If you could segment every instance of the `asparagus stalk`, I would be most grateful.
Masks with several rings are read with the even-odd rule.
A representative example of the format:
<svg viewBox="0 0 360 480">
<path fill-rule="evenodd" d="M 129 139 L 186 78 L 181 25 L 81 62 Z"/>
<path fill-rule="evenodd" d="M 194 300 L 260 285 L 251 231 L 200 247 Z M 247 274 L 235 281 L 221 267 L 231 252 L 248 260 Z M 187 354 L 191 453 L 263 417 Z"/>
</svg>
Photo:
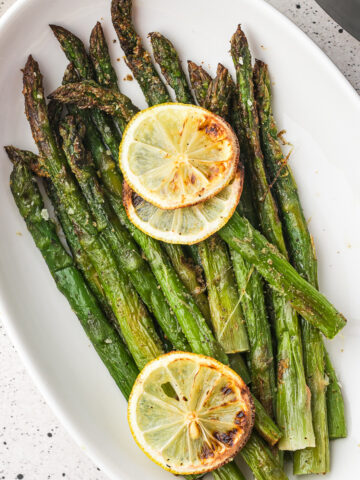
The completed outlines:
<svg viewBox="0 0 360 480">
<path fill-rule="evenodd" d="M 241 452 L 241 455 L 251 469 L 254 475 L 257 480 L 287 480 L 287 477 L 279 463 L 272 454 L 269 448 L 261 438 L 255 433 L 253 433 L 246 445 Z"/>
<path fill-rule="evenodd" d="M 112 65 L 107 43 L 100 22 L 97 22 L 91 32 L 90 39 L 89 53 L 95 72 L 95 76 L 100 85 L 111 88 L 120 93 L 116 73 Z M 126 126 L 126 119 L 119 118 L 115 121 L 120 132 L 123 132 Z"/>
<path fill-rule="evenodd" d="M 340 385 L 338 381 L 336 373 L 333 367 L 328 354 L 325 349 L 325 368 L 326 374 L 329 380 L 329 383 L 327 391 L 327 401 L 328 423 L 328 431 L 330 439 L 345 438 L 347 435 L 347 431 L 344 407 L 344 403 Z"/>
<path fill-rule="evenodd" d="M 231 462 L 212 472 L 214 479 L 215 480 L 231 480 L 235 479 L 242 480 L 246 480 L 244 476 L 235 462 Z"/>
<path fill-rule="evenodd" d="M 269 284 L 291 302 L 293 308 L 307 320 L 318 328 L 329 338 L 333 338 L 346 324 L 345 318 L 328 302 L 326 298 L 300 276 L 281 253 L 250 225 L 246 219 L 235 213 L 228 223 L 218 234 L 234 249 L 240 252 L 249 262 L 254 264 Z M 65 103 L 76 103 L 76 98 L 72 97 L 71 87 L 67 90 L 71 99 L 62 97 L 63 87 L 59 88 L 49 96 Z M 97 93 L 101 96 L 92 99 L 94 104 L 99 108 L 104 107 L 104 98 L 101 93 L 103 89 L 99 88 Z M 239 238 L 233 237 L 234 233 L 241 236 Z M 250 244 L 251 240 L 249 234 L 254 241 L 253 245 Z"/>
<path fill-rule="evenodd" d="M 236 282 L 226 244 L 216 235 L 198 245 L 198 251 L 206 278 L 212 325 L 217 339 L 227 353 L 241 352 L 250 349 L 239 300 Z M 175 49 L 167 39 L 158 33 L 150 34 L 156 59 L 168 83 L 174 88 L 177 101 L 182 102 L 194 103 L 188 86 L 186 77 Z M 228 100 L 231 93 L 226 83 L 227 78 L 220 70 L 214 82 L 214 88 L 209 94 L 212 101 L 212 109 L 215 113 L 225 116 Z M 182 98 L 187 91 L 187 99 Z"/>
<path fill-rule="evenodd" d="M 175 317 L 172 313 L 147 262 L 142 257 L 136 244 L 127 229 L 121 224 L 110 206 L 98 181 L 95 169 L 92 163 L 92 159 L 89 153 L 85 151 L 82 140 L 85 135 L 86 126 L 73 117 L 69 116 L 60 124 L 60 133 L 63 139 L 63 146 L 69 165 L 77 180 L 97 223 L 98 227 L 102 226 L 106 239 L 111 247 L 120 268 L 128 274 L 133 285 L 148 308 L 154 315 L 166 336 L 177 350 L 189 350 L 189 345 Z M 91 136 L 96 135 L 96 131 L 90 132 Z"/>
<path fill-rule="evenodd" d="M 219 236 L 215 235 L 197 245 L 198 249 L 204 271 L 206 277 L 212 325 L 217 338 L 227 353 L 233 353 L 249 350 L 249 345 L 240 305 L 240 300 L 230 259 L 225 242 Z"/>
<path fill-rule="evenodd" d="M 65 54 L 69 60 L 76 68 L 81 79 L 92 81 L 95 74 L 94 69 L 83 44 L 81 40 L 69 31 L 62 27 L 54 25 L 50 25 L 53 32 Z M 115 161 L 117 161 L 120 138 L 120 134 L 114 125 L 113 121 L 101 112 L 95 109 L 91 113 L 92 119 L 101 133 L 105 144 L 107 145 Z M 123 121 L 122 118 L 118 116 L 118 120 L 119 122 Z"/>
<path fill-rule="evenodd" d="M 312 423 L 311 404 L 309 400 L 303 363 L 301 337 L 298 319 L 296 313 L 282 295 L 272 289 L 271 293 L 271 304 L 277 342 L 277 379 L 276 416 L 277 422 L 285 434 L 279 443 L 280 450 L 296 450 L 315 446 L 315 440 Z M 231 52 L 236 70 L 237 78 L 237 94 L 247 139 L 249 156 L 247 163 L 250 173 L 253 196 L 258 212 L 261 229 L 268 240 L 274 243 L 283 255 L 287 254 L 281 223 L 279 219 L 275 202 L 267 182 L 260 142 L 258 124 L 253 88 L 252 77 L 251 57 L 246 38 L 239 26 L 231 41 Z"/>
<path fill-rule="evenodd" d="M 125 60 L 139 84 L 149 105 L 153 105 L 172 101 L 152 62 L 149 54 L 144 48 L 140 37 L 135 30 L 132 20 L 132 0 L 112 0 L 111 5 L 111 13 L 113 25 L 117 34 L 121 46 L 126 56 Z"/>
<path fill-rule="evenodd" d="M 254 73 L 255 90 L 260 122 L 260 128 L 263 152 L 269 178 L 273 185 L 282 218 L 292 263 L 301 275 L 317 288 L 317 267 L 311 239 L 300 203 L 296 185 L 282 152 L 277 136 L 277 130 L 271 107 L 271 93 L 270 80 L 267 67 L 264 63 L 257 60 L 255 64 Z M 302 325 L 302 334 L 304 345 L 304 362 L 307 382 L 310 389 L 313 424 L 316 442 L 315 448 L 309 448 L 296 452 L 294 456 L 294 474 L 326 473 L 330 470 L 329 451 L 329 443 L 326 412 L 326 384 L 323 341 L 320 332 L 303 320 Z"/>
<path fill-rule="evenodd" d="M 273 417 L 274 413 L 275 377 L 271 333 L 266 311 L 263 290 L 263 282 L 259 274 L 252 265 L 245 261 L 241 255 L 234 250 L 230 249 L 232 263 L 240 295 L 242 309 L 246 323 L 250 345 L 249 357 L 252 381 L 252 392 L 257 396 L 267 412 Z M 235 86 L 229 73 L 222 65 L 218 66 L 218 74 L 214 82 L 204 69 L 189 61 L 189 72 L 192 85 L 199 104 L 214 109 L 214 99 L 218 98 L 217 90 L 219 86 L 221 77 L 225 77 L 223 82 L 231 95 Z M 238 209 L 245 210 L 244 205 L 247 205 L 246 211 L 251 217 L 252 211 L 251 198 L 245 198 L 246 192 L 243 192 Z M 223 116 L 227 116 L 231 100 L 229 94 L 221 95 L 223 108 L 219 113 Z M 241 152 L 245 143 L 241 142 Z"/>
<path fill-rule="evenodd" d="M 246 260 L 254 265 L 271 287 L 283 295 L 291 304 L 293 308 L 309 322 L 320 330 L 329 338 L 333 338 L 346 324 L 346 320 L 325 297 L 300 276 L 283 255 L 278 251 L 276 247 L 268 242 L 265 237 L 252 226 L 249 221 L 236 212 L 225 226 L 219 232 L 220 236 L 235 250 L 242 254 Z"/>
<path fill-rule="evenodd" d="M 107 321 L 96 300 L 81 274 L 74 265 L 71 257 L 67 254 L 56 233 L 55 225 L 48 218 L 39 189 L 28 167 L 20 160 L 22 153 L 12 147 L 6 147 L 7 154 L 14 164 L 11 176 L 11 190 L 20 213 L 26 222 L 28 229 L 45 260 L 58 288 L 67 299 L 82 325 L 89 339 L 125 397 L 128 398 L 138 373 L 136 366 L 119 336 L 111 325 Z"/>
<path fill-rule="evenodd" d="M 174 47 L 170 41 L 158 32 L 149 33 L 155 59 L 161 69 L 161 71 L 167 82 L 175 92 L 177 102 L 193 104 L 194 100 L 189 87 L 181 65 L 181 63 L 177 53 Z"/>
<path fill-rule="evenodd" d="M 205 292 L 206 288 L 202 273 L 202 269 L 197 267 L 190 256 L 188 256 L 181 245 L 162 243 L 163 248 L 167 253 L 170 260 L 179 277 L 194 298 L 197 305 L 208 324 L 211 320 L 209 304 L 208 298 Z"/>
<path fill-rule="evenodd" d="M 159 339 L 154 329 L 151 318 L 125 275 L 118 270 L 113 256 L 105 239 L 96 227 L 96 223 L 89 210 L 85 200 L 73 178 L 69 173 L 66 167 L 66 161 L 53 136 L 47 115 L 41 74 L 37 63 L 30 55 L 24 69 L 24 86 L 25 108 L 34 139 L 38 147 L 41 159 L 61 201 L 65 206 L 76 231 L 81 245 L 88 255 L 96 270 L 108 300 L 112 307 L 130 351 L 138 367 L 142 368 L 149 360 L 162 353 Z"/>
</svg>

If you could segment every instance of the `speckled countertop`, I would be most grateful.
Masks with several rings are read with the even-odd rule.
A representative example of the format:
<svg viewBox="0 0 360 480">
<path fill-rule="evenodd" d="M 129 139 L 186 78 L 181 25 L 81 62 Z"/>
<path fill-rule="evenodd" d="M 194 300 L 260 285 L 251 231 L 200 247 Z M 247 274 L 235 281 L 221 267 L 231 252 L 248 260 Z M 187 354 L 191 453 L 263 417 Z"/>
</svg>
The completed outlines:
<svg viewBox="0 0 360 480">
<path fill-rule="evenodd" d="M 106 480 L 106 476 L 100 471 L 72 440 L 56 418 L 32 383 L 6 333 L 0 322 L 0 363 L 1 367 L 0 386 L 0 480 L 44 480 L 48 479 L 57 480 L 63 479 L 78 480 Z M 287 16 L 313 39 L 341 70 L 360 94 L 360 43 L 346 32 L 337 24 L 312 0 L 267 0 L 275 7 Z M 15 0 L 0 0 L 0 17 L 13 2 Z"/>
</svg>

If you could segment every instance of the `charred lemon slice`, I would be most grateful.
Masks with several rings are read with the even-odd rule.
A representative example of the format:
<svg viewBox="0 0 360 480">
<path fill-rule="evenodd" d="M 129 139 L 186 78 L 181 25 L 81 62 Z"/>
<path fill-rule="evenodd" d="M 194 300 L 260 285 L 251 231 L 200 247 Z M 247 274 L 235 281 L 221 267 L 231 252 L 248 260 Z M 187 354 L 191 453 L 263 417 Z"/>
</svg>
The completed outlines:
<svg viewBox="0 0 360 480">
<path fill-rule="evenodd" d="M 215 196 L 199 204 L 193 206 L 171 210 L 163 210 L 144 200 L 133 191 L 126 182 L 124 183 L 123 196 L 123 201 L 128 217 L 132 223 L 149 236 L 168 243 L 183 244 L 192 244 L 197 243 L 207 238 L 223 227 L 232 215 L 239 201 L 241 195 L 243 184 L 243 169 L 238 169 L 237 173 L 228 186 Z"/>
<path fill-rule="evenodd" d="M 198 106 L 175 103 L 167 103 L 146 109 L 135 115 L 126 128 L 120 147 L 119 157 L 120 167 L 129 186 L 141 197 L 159 208 L 172 209 L 194 205 L 215 195 L 227 185 L 235 174 L 239 156 L 239 146 L 236 135 L 224 119 Z"/>
<path fill-rule="evenodd" d="M 134 439 L 147 456 L 165 469 L 175 474 L 200 474 L 217 468 L 233 458 L 236 453 L 244 446 L 251 433 L 254 421 L 254 406 L 249 390 L 244 382 L 233 370 L 210 357 L 184 352 L 173 352 L 161 356 L 146 365 L 135 382 L 128 404 L 128 420 Z"/>
</svg>

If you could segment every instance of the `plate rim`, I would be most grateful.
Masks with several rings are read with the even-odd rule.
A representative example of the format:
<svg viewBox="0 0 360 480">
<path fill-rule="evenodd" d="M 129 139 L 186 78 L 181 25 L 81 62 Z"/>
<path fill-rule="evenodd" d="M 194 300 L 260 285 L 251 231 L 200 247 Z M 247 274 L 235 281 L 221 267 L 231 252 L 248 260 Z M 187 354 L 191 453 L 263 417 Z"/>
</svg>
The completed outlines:
<svg viewBox="0 0 360 480">
<path fill-rule="evenodd" d="M 80 448 L 95 464 L 100 466 L 102 471 L 110 478 L 115 480 L 114 474 L 110 470 L 92 446 L 88 444 L 87 439 L 75 425 L 71 421 L 51 388 L 36 367 L 33 361 L 31 352 L 24 342 L 22 341 L 20 332 L 11 319 L 10 306 L 1 289 L 0 290 L 0 317 L 6 331 L 20 358 L 22 363 L 30 377 L 50 408 L 57 418 L 65 428 L 71 437 Z M 311 49 L 317 56 L 319 60 L 326 68 L 331 69 L 333 78 L 336 80 L 343 92 L 347 94 L 353 103 L 353 109 L 357 108 L 360 115 L 360 97 L 353 86 L 336 65 L 320 47 L 299 27 L 289 18 L 265 0 L 251 0 L 255 7 L 259 9 L 268 10 L 269 14 L 274 16 L 296 35 L 300 38 L 301 42 L 306 44 L 306 48 Z M 15 16 L 21 13 L 22 8 L 33 0 L 16 0 L 2 16 L 0 19 L 0 40 L 4 28 L 8 23 L 13 21 Z M 121 475 L 123 479 L 132 480 L 124 470 Z M 82 449 L 81 445 L 86 445 L 86 449 Z M 43 2 L 47 0 L 35 0 L 38 2 Z"/>
</svg>

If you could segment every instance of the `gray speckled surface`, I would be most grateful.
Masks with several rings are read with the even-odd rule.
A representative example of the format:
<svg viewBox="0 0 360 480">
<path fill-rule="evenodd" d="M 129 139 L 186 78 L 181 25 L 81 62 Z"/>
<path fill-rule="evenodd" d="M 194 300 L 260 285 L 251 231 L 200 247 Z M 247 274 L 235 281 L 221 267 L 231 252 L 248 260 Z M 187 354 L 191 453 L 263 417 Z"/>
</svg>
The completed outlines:
<svg viewBox="0 0 360 480">
<path fill-rule="evenodd" d="M 106 476 L 95 466 L 72 440 L 58 421 L 34 386 L 4 330 L 0 324 L 0 363 L 1 367 L 0 392 L 0 480 L 14 480 L 18 479 L 31 480 L 61 479 L 80 480 L 106 480 Z M 312 0 L 267 0 L 275 7 L 287 16 L 312 38 L 333 61 L 345 75 L 355 88 L 360 93 L 360 43 L 347 33 L 337 24 Z M 15 0 L 2 0 L 0 4 L 0 17 L 4 12 Z"/>
</svg>

